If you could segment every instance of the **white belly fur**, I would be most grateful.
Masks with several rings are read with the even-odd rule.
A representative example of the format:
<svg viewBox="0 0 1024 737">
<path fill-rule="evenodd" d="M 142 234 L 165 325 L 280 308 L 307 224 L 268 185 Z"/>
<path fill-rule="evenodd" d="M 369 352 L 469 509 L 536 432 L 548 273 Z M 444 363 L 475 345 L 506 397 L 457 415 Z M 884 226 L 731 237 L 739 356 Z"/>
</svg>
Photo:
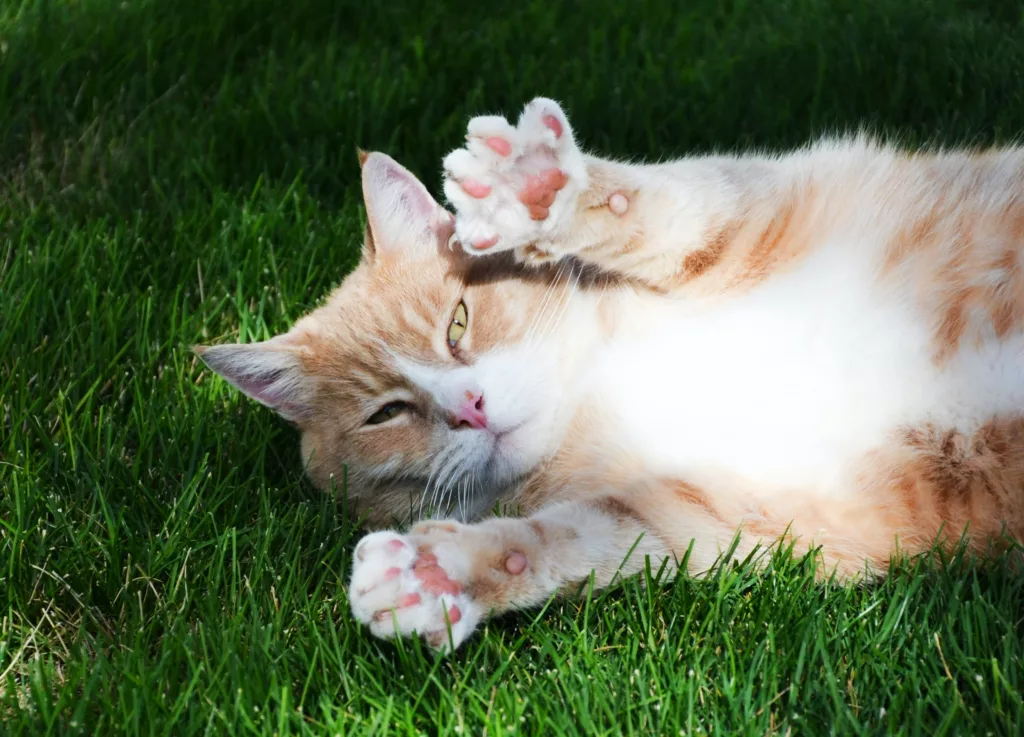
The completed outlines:
<svg viewBox="0 0 1024 737">
<path fill-rule="evenodd" d="M 1015 339 L 982 347 L 968 346 L 940 368 L 933 359 L 932 327 L 911 301 L 882 286 L 863 259 L 850 258 L 850 244 L 836 244 L 807 260 L 797 270 L 714 306 L 639 297 L 623 298 L 621 313 L 632 327 L 600 351 L 588 387 L 615 419 L 604 428 L 605 439 L 640 459 L 651 472 L 679 477 L 717 471 L 735 473 L 762 487 L 834 490 L 838 494 L 846 470 L 867 452 L 882 445 L 895 429 L 930 422 L 969 433 L 997 413 L 1024 409 L 1024 340 Z"/>
</svg>

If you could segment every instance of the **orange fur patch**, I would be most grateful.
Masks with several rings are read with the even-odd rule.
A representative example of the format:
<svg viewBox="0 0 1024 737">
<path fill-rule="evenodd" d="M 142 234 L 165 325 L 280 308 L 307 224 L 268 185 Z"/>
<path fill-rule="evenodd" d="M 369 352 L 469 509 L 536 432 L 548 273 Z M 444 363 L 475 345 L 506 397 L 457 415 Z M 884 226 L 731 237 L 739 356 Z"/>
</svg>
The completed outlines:
<svg viewBox="0 0 1024 737">
<path fill-rule="evenodd" d="M 686 278 L 693 279 L 702 276 L 718 264 L 722 259 L 728 247 L 742 227 L 742 222 L 732 222 L 719 229 L 704 248 L 693 252 L 687 255 L 684 260 L 683 267 Z"/>
<path fill-rule="evenodd" d="M 942 533 L 955 540 L 965 529 L 971 533 L 976 547 L 1001 534 L 1005 525 L 1008 533 L 1018 540 L 1024 540 L 1024 417 L 993 419 L 970 437 L 958 432 L 929 427 L 907 431 L 905 443 L 911 454 L 903 464 L 894 469 L 895 489 L 914 524 L 915 535 L 922 544 Z"/>
</svg>

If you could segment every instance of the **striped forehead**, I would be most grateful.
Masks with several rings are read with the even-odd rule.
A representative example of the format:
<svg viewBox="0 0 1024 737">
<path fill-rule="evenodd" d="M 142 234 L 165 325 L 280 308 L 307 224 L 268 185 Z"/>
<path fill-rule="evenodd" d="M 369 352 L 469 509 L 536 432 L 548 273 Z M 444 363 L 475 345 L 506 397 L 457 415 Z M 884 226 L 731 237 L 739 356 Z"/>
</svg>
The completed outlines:
<svg viewBox="0 0 1024 737">
<path fill-rule="evenodd" d="M 410 385 L 394 358 L 397 354 L 420 365 L 434 363 L 448 355 L 444 339 L 448 316 L 463 289 L 461 278 L 439 259 L 416 263 L 398 262 L 383 264 L 373 268 L 365 263 L 349 276 L 325 304 L 311 316 L 317 343 L 312 352 L 313 373 L 330 380 L 334 393 L 348 395 L 352 399 L 383 394 Z"/>
<path fill-rule="evenodd" d="M 372 395 L 376 395 L 395 390 L 405 384 L 405 378 L 397 369 L 389 353 L 380 346 L 362 345 L 363 350 L 352 356 L 348 362 L 345 371 L 346 382 L 357 392 Z"/>
<path fill-rule="evenodd" d="M 379 316 L 371 325 L 361 326 L 354 340 L 341 346 L 343 355 L 339 356 L 339 373 L 343 373 L 356 389 L 375 394 L 383 393 L 408 384 L 404 367 L 411 364 L 422 365 L 438 361 L 437 347 L 443 333 L 443 316 L 447 306 L 439 307 L 425 300 L 410 299 L 396 306 L 390 314 Z"/>
</svg>

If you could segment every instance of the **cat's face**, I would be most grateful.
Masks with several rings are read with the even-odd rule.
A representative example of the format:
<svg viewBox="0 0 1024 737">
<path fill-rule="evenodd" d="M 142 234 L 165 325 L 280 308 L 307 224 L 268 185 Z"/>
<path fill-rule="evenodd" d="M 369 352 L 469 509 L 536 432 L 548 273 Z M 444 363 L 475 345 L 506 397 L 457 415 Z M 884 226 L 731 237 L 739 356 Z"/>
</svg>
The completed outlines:
<svg viewBox="0 0 1024 737">
<path fill-rule="evenodd" d="M 317 485 L 326 489 L 347 477 L 349 499 L 373 521 L 382 522 L 432 510 L 470 517 L 492 504 L 499 493 L 528 473 L 555 450 L 568 410 L 565 384 L 573 362 L 565 341 L 557 338 L 567 328 L 564 306 L 570 292 L 553 273 L 522 272 L 500 257 L 475 260 L 449 244 L 453 221 L 411 174 L 383 154 L 370 154 L 363 163 L 363 184 L 369 225 L 362 261 L 326 301 L 285 334 L 260 344 L 212 346 L 198 350 L 206 363 L 249 396 L 270 407 L 299 426 L 308 473 Z"/>
</svg>

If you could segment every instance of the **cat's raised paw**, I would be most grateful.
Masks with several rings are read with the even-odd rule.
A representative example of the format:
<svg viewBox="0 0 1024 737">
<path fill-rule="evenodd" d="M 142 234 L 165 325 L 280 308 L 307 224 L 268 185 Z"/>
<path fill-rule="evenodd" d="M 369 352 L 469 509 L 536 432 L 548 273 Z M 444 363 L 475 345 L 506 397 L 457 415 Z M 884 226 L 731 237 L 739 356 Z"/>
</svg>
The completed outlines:
<svg viewBox="0 0 1024 737">
<path fill-rule="evenodd" d="M 466 251 L 475 255 L 518 249 L 522 261 L 538 261 L 524 253 L 527 248 L 557 257 L 562 255 L 555 244 L 561 232 L 571 226 L 580 195 L 588 187 L 588 174 L 583 156 L 576 144 L 566 116 L 557 103 L 545 98 L 537 98 L 527 105 L 515 126 L 499 115 L 474 117 L 467 126 L 466 146 L 450 153 L 444 162 L 446 196 L 456 210 L 456 238 Z"/>
<path fill-rule="evenodd" d="M 457 559 L 460 554 L 457 548 L 446 547 L 443 551 L 434 549 L 419 535 L 403 535 L 389 530 L 366 535 L 356 547 L 349 591 L 350 607 L 356 619 L 369 627 L 374 635 L 384 638 L 407 636 L 417 632 L 433 647 L 443 651 L 461 644 L 475 629 L 481 617 L 480 607 L 463 591 L 463 585 L 453 578 L 453 571 L 466 569 L 466 562 Z"/>
</svg>

